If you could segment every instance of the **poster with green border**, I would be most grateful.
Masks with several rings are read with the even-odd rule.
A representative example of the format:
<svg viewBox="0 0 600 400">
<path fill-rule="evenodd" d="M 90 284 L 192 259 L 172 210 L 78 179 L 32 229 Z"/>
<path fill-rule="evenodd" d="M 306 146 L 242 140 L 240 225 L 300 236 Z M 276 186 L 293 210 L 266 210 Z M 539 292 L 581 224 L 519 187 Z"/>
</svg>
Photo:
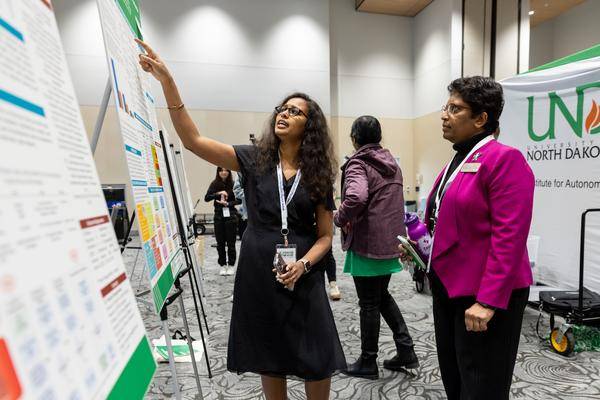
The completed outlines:
<svg viewBox="0 0 600 400">
<path fill-rule="evenodd" d="M 3 50 L 0 72 L 0 179 L 4 184 L 4 195 L 0 196 L 0 274 L 0 372 L 0 399 L 143 399 L 157 368 L 110 217 L 72 81 L 51 2 L 47 0 L 2 0 L 0 8 L 0 46 Z"/>
<path fill-rule="evenodd" d="M 140 68 L 139 61 L 140 48 L 134 39 L 140 36 L 139 27 L 140 21 L 138 3 L 133 0 L 97 0 L 107 59 L 124 151 L 130 179 L 142 254 L 146 263 L 150 289 L 156 312 L 160 313 L 179 273 L 185 267 L 185 258 L 182 253 L 174 204 L 170 195 L 170 184 L 165 155 L 159 134 L 159 128 L 154 97 L 151 93 L 151 77 Z"/>
</svg>

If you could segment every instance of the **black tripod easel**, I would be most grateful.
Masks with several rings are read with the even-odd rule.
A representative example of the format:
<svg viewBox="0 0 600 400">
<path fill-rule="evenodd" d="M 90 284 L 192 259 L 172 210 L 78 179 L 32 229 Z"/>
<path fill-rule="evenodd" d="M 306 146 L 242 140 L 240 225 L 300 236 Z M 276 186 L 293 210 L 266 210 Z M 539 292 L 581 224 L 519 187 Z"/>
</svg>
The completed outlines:
<svg viewBox="0 0 600 400">
<path fill-rule="evenodd" d="M 180 211 L 184 211 L 181 214 L 183 221 L 187 220 L 188 236 L 187 235 L 188 247 L 191 248 L 196 239 L 195 219 L 191 207 L 191 202 L 189 205 L 186 199 L 190 198 L 183 192 L 187 185 L 187 179 L 185 175 L 185 169 L 183 163 L 183 158 L 181 152 L 175 149 L 174 144 L 168 143 L 170 151 L 173 157 L 172 169 L 175 173 L 175 178 L 180 189 Z M 206 295 L 203 284 L 204 279 L 200 264 L 198 262 L 197 258 L 193 252 L 190 252 L 190 259 L 193 265 L 193 272 L 195 273 L 197 282 L 202 297 L 206 297 Z M 187 215 L 186 211 L 190 211 L 190 215 Z"/>
<path fill-rule="evenodd" d="M 167 145 L 162 131 L 159 131 L 160 138 L 168 174 L 169 181 L 178 227 L 181 244 L 186 261 L 187 268 L 180 272 L 178 278 L 187 274 L 189 278 L 192 295 L 194 302 L 195 310 L 198 321 L 201 338 L 203 345 L 208 374 L 209 378 L 213 378 L 207 351 L 206 343 L 202 327 L 202 321 L 199 310 L 198 302 L 201 308 L 205 327 L 208 336 L 210 334 L 207 321 L 199 285 L 194 269 L 193 255 L 190 246 L 186 232 L 185 226 L 181 216 L 180 208 L 174 183 L 174 178 L 169 159 L 168 152 L 169 146 Z M 183 308 L 183 301 L 181 305 Z"/>
<path fill-rule="evenodd" d="M 183 290 L 180 283 L 180 277 L 189 271 L 189 267 L 180 272 L 174 282 L 175 292 L 166 298 L 159 312 L 169 358 L 169 363 L 172 376 L 172 384 L 176 400 L 181 400 L 181 393 L 178 382 L 174 356 L 168 322 L 168 316 L 167 307 L 179 298 L 181 312 L 186 333 L 188 346 L 193 366 L 195 378 L 199 396 L 203 398 L 202 390 L 195 358 L 195 354 L 187 320 L 187 317 L 182 296 Z M 109 77 L 106 87 L 90 145 L 93 154 L 95 153 L 112 90 L 111 82 Z M 135 209 L 134 211 L 121 246 L 121 254 L 127 248 L 131 248 L 141 250 L 141 247 L 133 246 L 127 246 L 130 240 L 130 236 L 135 216 Z M 203 336 L 204 351 L 206 352 L 206 348 Z M 209 377 L 211 376 L 209 368 Z M 203 329 L 200 329 L 201 334 Z M 150 292 L 149 289 L 146 293 Z"/>
</svg>

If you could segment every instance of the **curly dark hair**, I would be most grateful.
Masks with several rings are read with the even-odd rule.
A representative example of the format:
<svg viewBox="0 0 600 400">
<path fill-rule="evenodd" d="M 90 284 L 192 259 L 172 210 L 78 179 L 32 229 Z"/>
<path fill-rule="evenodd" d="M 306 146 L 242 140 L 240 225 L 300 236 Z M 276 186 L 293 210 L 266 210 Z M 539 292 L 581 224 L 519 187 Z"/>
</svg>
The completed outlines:
<svg viewBox="0 0 600 400">
<path fill-rule="evenodd" d="M 308 111 L 304 134 L 298 156 L 298 166 L 302 173 L 302 181 L 309 191 L 312 200 L 321 201 L 332 192 L 337 170 L 337 164 L 333 150 L 333 145 L 324 113 L 318 104 L 306 94 L 298 92 L 287 96 L 279 105 L 283 105 L 293 98 L 299 98 L 305 100 L 308 105 Z M 280 140 L 275 133 L 275 127 L 277 112 L 274 111 L 261 137 L 257 142 L 258 151 L 257 164 L 259 170 L 263 173 L 274 169 L 279 161 L 279 150 Z"/>
<path fill-rule="evenodd" d="M 471 109 L 474 116 L 486 112 L 488 116 L 487 122 L 484 126 L 485 132 L 494 132 L 498 129 L 499 123 L 499 119 L 503 109 L 504 103 L 502 86 L 491 77 L 476 76 L 459 78 L 451 82 L 447 88 L 450 94 L 456 93 L 468 104 Z"/>
</svg>

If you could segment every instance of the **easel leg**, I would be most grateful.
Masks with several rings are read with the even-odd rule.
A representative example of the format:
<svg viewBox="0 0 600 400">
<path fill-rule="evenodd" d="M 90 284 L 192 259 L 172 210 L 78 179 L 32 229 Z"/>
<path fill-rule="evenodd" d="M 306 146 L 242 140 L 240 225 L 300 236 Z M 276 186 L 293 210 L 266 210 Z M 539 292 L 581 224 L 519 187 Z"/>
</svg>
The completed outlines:
<svg viewBox="0 0 600 400">
<path fill-rule="evenodd" d="M 163 331 L 164 336 L 168 351 L 169 359 L 169 363 L 172 375 L 174 395 L 177 400 L 181 400 L 181 393 L 180 393 L 175 364 L 174 357 L 171 340 L 167 319 L 166 307 L 163 307 L 163 311 L 161 311 L 161 316 Z"/>
<path fill-rule="evenodd" d="M 196 276 L 195 272 L 196 270 L 191 248 L 188 245 L 185 254 L 188 260 L 188 265 L 191 265 L 191 270 L 190 283 L 192 287 L 192 291 L 194 294 L 194 282 L 198 293 L 198 300 L 199 300 L 205 326 L 206 327 L 207 335 L 210 335 L 210 333 L 207 321 L 201 294 L 199 285 Z M 198 312 L 198 308 L 196 302 L 196 298 L 194 295 L 194 298 L 198 320 L 200 321 L 200 316 Z"/>
<path fill-rule="evenodd" d="M 201 297 L 206 297 L 206 293 L 204 289 L 203 283 L 204 277 L 200 266 L 197 260 L 196 254 L 192 254 L 191 257 L 195 278 L 194 276 L 197 286 L 199 286 L 199 291 L 201 295 Z M 189 250 L 192 251 L 193 249 Z"/>
<path fill-rule="evenodd" d="M 143 268 L 139 278 L 136 293 L 144 292 L 143 291 L 141 288 L 142 284 L 142 281 L 145 275 L 147 266 L 146 262 L 144 262 Z"/>
<path fill-rule="evenodd" d="M 206 345 L 206 342 L 202 328 L 201 320 L 196 302 L 196 297 L 194 288 L 194 284 L 192 280 L 193 269 L 188 272 L 190 281 L 190 284 L 192 292 L 192 296 L 194 301 L 196 314 L 198 321 L 199 325 L 199 329 L 203 346 L 207 368 L 209 378 L 212 378 L 212 374 L 210 364 L 209 358 Z M 208 326 L 205 318 L 204 320 L 206 328 L 208 333 Z"/>
<path fill-rule="evenodd" d="M 194 352 L 193 345 L 189 328 L 187 317 L 183 300 L 183 296 L 180 296 L 180 305 L 185 329 L 187 338 L 188 345 L 190 352 L 195 377 L 198 391 L 200 398 L 203 398 L 203 395 L 199 375 Z"/>
<path fill-rule="evenodd" d="M 131 278 L 133 278 L 135 273 L 135 271 L 137 267 L 137 263 L 139 255 L 139 250 L 136 250 L 136 255 L 134 260 L 134 264 L 131 273 Z"/>
<path fill-rule="evenodd" d="M 103 124 L 111 94 L 112 88 L 110 76 L 107 81 L 99 112 L 94 129 L 93 135 L 90 143 L 92 154 L 94 154 L 98 143 Z"/>
</svg>

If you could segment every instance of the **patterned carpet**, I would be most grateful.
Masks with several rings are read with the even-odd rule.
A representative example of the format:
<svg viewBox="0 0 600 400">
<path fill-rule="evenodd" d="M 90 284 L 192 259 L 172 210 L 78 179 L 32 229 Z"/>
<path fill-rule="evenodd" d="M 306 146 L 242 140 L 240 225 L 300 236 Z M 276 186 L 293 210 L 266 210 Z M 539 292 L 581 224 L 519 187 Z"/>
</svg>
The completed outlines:
<svg viewBox="0 0 600 400">
<path fill-rule="evenodd" d="M 381 379 L 374 381 L 352 378 L 342 375 L 335 376 L 332 381 L 331 399 L 444 399 L 445 395 L 439 374 L 435 349 L 430 296 L 416 293 L 408 272 L 393 275 L 390 289 L 403 313 L 415 342 L 421 366 L 414 374 L 392 372 L 381 368 L 382 360 L 392 356 L 395 350 L 390 331 L 383 321 L 380 341 L 379 362 Z M 558 400 L 600 399 L 600 354 L 587 352 L 568 358 L 557 355 L 544 343 L 540 342 L 535 333 L 537 311 L 527 308 L 512 389 L 512 399 Z M 234 276 L 219 276 L 213 237 L 205 236 L 204 286 L 206 293 L 204 302 L 211 334 L 208 340 L 208 352 L 213 378 L 209 381 L 204 358 L 198 362 L 201 378 L 203 397 L 207 399 L 261 399 L 260 378 L 252 374 L 238 375 L 226 371 L 227 342 L 231 309 L 231 298 Z M 346 357 L 349 362 L 354 361 L 360 352 L 360 335 L 357 300 L 351 277 L 340 273 L 344 259 L 338 241 L 334 239 L 334 252 L 338 265 L 338 283 L 342 292 L 342 300 L 331 304 Z M 146 399 L 174 399 L 169 364 L 160 364 Z M 191 364 L 179 363 L 177 367 L 179 384 L 184 399 L 199 399 Z M 140 307 L 150 339 L 162 336 L 160 321 L 150 308 L 140 302 Z M 140 255 L 134 272 L 132 271 L 137 250 L 127 250 L 124 255 L 135 291 L 143 269 L 143 260 Z M 188 280 L 184 281 L 186 310 L 194 338 L 200 337 Z M 289 399 L 305 399 L 303 382 L 289 381 L 288 386 Z M 180 311 L 177 305 L 170 308 L 170 330 L 183 329 Z M 149 301 L 148 295 L 140 297 Z M 142 288 L 146 283 L 142 280 Z"/>
</svg>

